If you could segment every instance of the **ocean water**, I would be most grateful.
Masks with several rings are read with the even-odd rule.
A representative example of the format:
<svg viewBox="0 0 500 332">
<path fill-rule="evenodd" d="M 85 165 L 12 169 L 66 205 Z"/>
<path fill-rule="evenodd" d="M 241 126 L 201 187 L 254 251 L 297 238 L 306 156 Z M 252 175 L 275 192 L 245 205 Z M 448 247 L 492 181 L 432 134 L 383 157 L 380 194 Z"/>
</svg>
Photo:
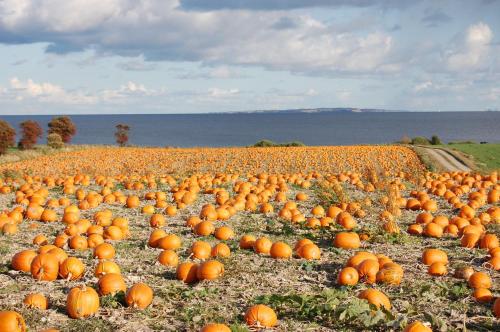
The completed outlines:
<svg viewBox="0 0 500 332">
<path fill-rule="evenodd" d="M 390 143 L 398 140 L 405 135 L 429 137 L 436 134 L 445 142 L 461 140 L 468 140 L 492 142 L 500 142 L 500 112 L 394 112 L 372 113 L 280 113 L 271 113 L 224 114 L 146 115 L 72 115 L 71 117 L 77 127 L 77 133 L 71 142 L 77 144 L 115 144 L 114 132 L 116 124 L 121 123 L 127 124 L 131 127 L 129 144 L 141 146 L 176 146 L 181 147 L 204 146 L 244 146 L 251 145 L 264 138 L 278 142 L 301 141 L 307 145 L 341 145 Z M 7 121 L 19 131 L 19 123 L 27 119 L 36 120 L 46 129 L 52 116 L 0 116 L 0 118 Z"/>
</svg>

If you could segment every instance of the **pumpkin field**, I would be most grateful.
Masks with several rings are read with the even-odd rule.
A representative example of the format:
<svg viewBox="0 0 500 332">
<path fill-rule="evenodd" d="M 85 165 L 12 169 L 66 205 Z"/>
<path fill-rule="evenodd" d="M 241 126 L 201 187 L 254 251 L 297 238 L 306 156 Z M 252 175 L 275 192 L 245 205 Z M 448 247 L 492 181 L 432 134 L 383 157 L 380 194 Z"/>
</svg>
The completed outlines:
<svg viewBox="0 0 500 332">
<path fill-rule="evenodd" d="M 432 173 L 426 169 L 413 149 L 401 146 L 375 146 L 237 148 L 176 148 L 94 147 L 38 156 L 30 159 L 0 164 L 0 332 L 9 331 L 266 331 L 500 331 L 500 185 L 496 171 L 481 174 L 461 172 Z"/>
</svg>

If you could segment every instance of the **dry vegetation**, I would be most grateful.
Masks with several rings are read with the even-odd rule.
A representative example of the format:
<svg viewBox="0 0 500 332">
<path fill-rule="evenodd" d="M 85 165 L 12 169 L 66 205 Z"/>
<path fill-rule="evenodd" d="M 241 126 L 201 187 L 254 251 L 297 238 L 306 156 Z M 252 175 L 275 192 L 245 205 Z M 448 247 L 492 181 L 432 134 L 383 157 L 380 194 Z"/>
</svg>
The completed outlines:
<svg viewBox="0 0 500 332">
<path fill-rule="evenodd" d="M 265 304 L 276 313 L 278 321 L 271 331 L 399 331 L 418 321 L 425 324 L 415 331 L 424 331 L 427 325 L 435 331 L 490 331 L 500 328 L 493 309 L 494 297 L 500 295 L 498 235 L 500 219 L 498 179 L 496 173 L 484 176 L 459 173 L 425 173 L 414 152 L 404 147 L 299 147 L 292 148 L 158 149 L 119 148 L 98 148 L 60 153 L 2 165 L 0 205 L 4 211 L 0 219 L 0 272 L 0 309 L 20 312 L 30 330 L 56 328 L 65 331 L 199 331 L 208 323 L 224 323 L 233 331 L 253 331 L 247 310 L 255 304 Z M 153 290 L 153 302 L 144 309 L 128 307 L 123 288 L 114 294 L 100 296 L 100 307 L 94 315 L 79 320 L 68 317 L 67 295 L 72 288 L 82 285 L 103 291 L 103 283 L 95 274 L 100 259 L 94 257 L 93 246 L 102 241 L 112 244 L 117 254 L 112 259 L 119 267 L 127 289 L 143 282 Z M 13 256 L 22 250 L 51 251 L 51 255 L 64 255 L 45 244 L 45 239 L 63 249 L 68 256 L 77 258 L 84 264 L 85 272 L 73 281 L 62 277 L 51 281 L 36 280 L 30 272 L 16 271 L 12 265 Z M 177 267 L 159 264 L 159 254 L 171 247 L 180 261 L 203 264 L 203 249 L 194 256 L 190 249 L 195 241 L 206 241 L 211 247 L 224 242 L 230 249 L 230 257 L 214 257 L 225 266 L 210 279 L 188 283 L 178 280 Z M 344 282 L 338 278 L 352 256 L 361 251 L 373 252 L 376 269 L 361 260 L 353 266 L 359 282 Z M 447 263 L 430 267 L 446 269 L 432 275 L 421 257 L 427 248 L 442 249 L 447 255 Z M 40 292 L 50 301 L 47 311 L 23 305 L 25 296 Z M 375 289 L 385 294 L 390 305 L 376 306 L 382 298 L 379 293 L 367 300 L 357 297 L 367 289 Z M 244 234 L 267 239 L 249 249 L 241 249 Z M 382 276 L 376 272 L 402 268 L 403 275 Z M 312 241 L 307 250 L 293 248 L 303 238 Z M 464 266 L 485 273 L 489 280 L 481 274 L 470 279 Z M 273 318 L 260 312 L 260 324 L 273 323 Z M 266 244 L 287 243 L 290 248 L 276 245 L 269 255 Z M 176 234 L 182 243 L 165 239 L 165 234 Z M 155 244 L 150 236 L 159 232 L 163 240 Z M 278 259 L 271 256 L 289 256 L 289 248 L 293 257 Z M 350 237 L 341 241 L 342 233 Z"/>
</svg>

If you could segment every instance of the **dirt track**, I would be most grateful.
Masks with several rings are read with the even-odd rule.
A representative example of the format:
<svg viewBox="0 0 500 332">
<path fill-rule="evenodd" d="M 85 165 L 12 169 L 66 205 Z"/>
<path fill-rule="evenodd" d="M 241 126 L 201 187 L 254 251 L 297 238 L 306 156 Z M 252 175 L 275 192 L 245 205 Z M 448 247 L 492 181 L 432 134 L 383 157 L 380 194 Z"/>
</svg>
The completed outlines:
<svg viewBox="0 0 500 332">
<path fill-rule="evenodd" d="M 446 150 L 437 148 L 421 147 L 424 149 L 436 160 L 445 171 L 465 171 L 469 172 L 471 169 Z"/>
</svg>

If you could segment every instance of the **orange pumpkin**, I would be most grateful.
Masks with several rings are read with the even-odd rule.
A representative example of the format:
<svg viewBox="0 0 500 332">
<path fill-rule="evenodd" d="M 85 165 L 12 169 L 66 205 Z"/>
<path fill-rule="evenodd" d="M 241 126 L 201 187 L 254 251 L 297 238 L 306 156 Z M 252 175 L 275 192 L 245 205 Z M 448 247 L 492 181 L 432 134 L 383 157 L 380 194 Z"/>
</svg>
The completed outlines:
<svg viewBox="0 0 500 332">
<path fill-rule="evenodd" d="M 26 332 L 26 326 L 23 317 L 18 313 L 14 311 L 0 311 L 0 331 L 11 332 Z"/>
<path fill-rule="evenodd" d="M 475 272 L 469 277 L 468 282 L 469 286 L 476 289 L 477 288 L 484 288 L 488 289 L 491 287 L 492 283 L 491 279 L 488 274 L 487 274 L 483 272 Z"/>
<path fill-rule="evenodd" d="M 341 232 L 337 234 L 336 235 L 334 241 L 334 246 L 338 248 L 347 249 L 355 249 L 359 248 L 361 244 L 360 239 L 358 234 L 353 232 Z"/>
<path fill-rule="evenodd" d="M 270 251 L 273 244 L 271 240 L 266 237 L 261 237 L 256 240 L 255 241 L 253 245 L 254 251 L 258 254 L 262 254 L 266 255 L 270 254 Z"/>
<path fill-rule="evenodd" d="M 256 238 L 252 235 L 243 235 L 240 240 L 239 244 L 241 249 L 252 249 L 256 240 Z"/>
<path fill-rule="evenodd" d="M 203 236 L 207 236 L 212 234 L 215 230 L 215 228 L 212 222 L 207 220 L 199 223 L 194 227 L 194 231 L 196 235 Z"/>
<path fill-rule="evenodd" d="M 390 285 L 399 285 L 403 277 L 404 273 L 402 267 L 398 264 L 392 262 L 388 262 L 384 264 L 383 263 L 381 268 L 376 276 L 376 281 Z"/>
<path fill-rule="evenodd" d="M 197 271 L 197 276 L 198 280 L 212 280 L 216 279 L 220 277 L 224 274 L 224 265 L 218 261 L 214 260 L 210 260 L 203 263 L 198 266 Z"/>
<path fill-rule="evenodd" d="M 448 263 L 448 259 L 447 254 L 443 251 L 439 249 L 425 249 L 423 253 L 422 258 L 422 262 L 426 265 L 430 265 L 436 262 L 440 262 L 446 264 Z"/>
<path fill-rule="evenodd" d="M 391 308 L 391 304 L 389 299 L 385 294 L 380 291 L 375 289 L 370 288 L 365 290 L 358 294 L 359 299 L 364 299 L 368 301 L 369 303 L 374 305 L 378 308 L 383 307 L 385 307 L 385 309 L 390 310 Z"/>
<path fill-rule="evenodd" d="M 231 330 L 228 326 L 224 324 L 211 323 L 206 325 L 205 325 L 201 330 L 200 332 L 231 332 Z"/>
<path fill-rule="evenodd" d="M 127 306 L 135 308 L 144 309 L 149 306 L 152 302 L 153 298 L 153 290 L 147 285 L 143 283 L 139 283 L 132 286 L 127 292 L 125 296 L 125 301 Z"/>
<path fill-rule="evenodd" d="M 158 260 L 162 265 L 172 267 L 177 267 L 178 263 L 178 256 L 176 252 L 172 250 L 163 250 L 160 254 L 158 258 Z"/>
<path fill-rule="evenodd" d="M 157 247 L 166 250 L 174 250 L 180 248 L 182 244 L 180 237 L 175 234 L 170 234 L 165 236 L 158 240 L 157 245 Z"/>
<path fill-rule="evenodd" d="M 64 262 L 60 264 L 59 275 L 61 278 L 71 280 L 75 280 L 80 278 L 83 274 L 85 270 L 85 266 L 84 265 L 78 258 L 74 257 L 68 257 Z"/>
<path fill-rule="evenodd" d="M 275 258 L 276 259 L 287 259 L 291 257 L 292 255 L 292 250 L 289 245 L 283 242 L 278 241 L 278 242 L 273 243 L 271 247 L 270 252 L 271 257 Z"/>
<path fill-rule="evenodd" d="M 416 321 L 412 323 L 407 325 L 404 330 L 404 332 L 432 332 L 432 329 L 429 327 L 418 321 Z"/>
<path fill-rule="evenodd" d="M 116 253 L 114 248 L 111 244 L 107 243 L 101 243 L 94 248 L 93 255 L 95 258 L 102 259 L 112 259 L 115 257 L 115 253 Z"/>
<path fill-rule="evenodd" d="M 68 314 L 71 318 L 83 318 L 88 317 L 94 315 L 98 310 L 100 305 L 98 293 L 91 287 L 82 286 L 72 288 L 68 294 L 66 303 L 66 307 Z"/>
<path fill-rule="evenodd" d="M 33 260 L 37 255 L 36 251 L 30 250 L 23 250 L 23 251 L 16 253 L 13 257 L 11 261 L 11 265 L 13 269 L 17 271 L 30 272 L 31 270 L 31 264 Z"/>
<path fill-rule="evenodd" d="M 23 304 L 29 308 L 36 308 L 42 310 L 46 310 L 48 307 L 48 301 L 46 297 L 43 294 L 39 293 L 32 293 L 34 294 L 29 294 L 24 298 L 23 303 Z"/>
<path fill-rule="evenodd" d="M 95 276 L 98 277 L 111 273 L 119 274 L 121 273 L 121 269 L 120 268 L 115 262 L 107 260 L 100 260 L 97 265 L 95 269 Z"/>
<path fill-rule="evenodd" d="M 232 229 L 226 226 L 224 226 L 217 228 L 215 231 L 215 237 L 220 240 L 228 240 L 233 238 L 234 237 L 234 233 Z"/>
<path fill-rule="evenodd" d="M 442 276 L 447 274 L 447 269 L 445 264 L 441 262 L 433 262 L 428 268 L 428 273 L 433 276 Z"/>
<path fill-rule="evenodd" d="M 189 284 L 193 283 L 197 281 L 198 281 L 197 274 L 198 265 L 192 262 L 186 262 L 179 264 L 177 267 L 176 275 L 177 279 Z"/>
<path fill-rule="evenodd" d="M 273 309 L 267 306 L 262 304 L 258 304 L 251 307 L 246 311 L 244 318 L 247 325 L 252 326 L 258 326 L 270 328 L 275 326 L 277 322 L 277 318 L 276 314 Z"/>
<path fill-rule="evenodd" d="M 351 267 L 345 267 L 340 271 L 337 280 L 337 284 L 342 285 L 353 286 L 357 284 L 359 279 L 359 274 L 357 270 L 355 268 Z"/>
<path fill-rule="evenodd" d="M 307 245 L 300 246 L 298 250 L 297 251 L 298 256 L 307 260 L 320 259 L 321 253 L 321 252 L 318 246 L 314 244 L 305 244 Z"/>
<path fill-rule="evenodd" d="M 231 252 L 230 248 L 224 243 L 219 243 L 213 247 L 211 252 L 211 256 L 214 257 L 219 257 L 226 258 L 230 256 Z"/>
<path fill-rule="evenodd" d="M 100 295 L 112 295 L 116 293 L 121 291 L 126 292 L 126 286 L 123 278 L 120 274 L 114 273 L 108 273 L 99 278 L 98 282 L 98 286 Z"/>
<path fill-rule="evenodd" d="M 156 229 L 154 230 L 153 230 L 149 237 L 148 244 L 149 246 L 154 248 L 158 247 L 158 244 L 159 240 L 168 235 L 166 233 L 164 230 L 160 229 Z"/>
<path fill-rule="evenodd" d="M 210 258 L 212 249 L 209 243 L 208 243 L 204 241 L 197 241 L 192 244 L 190 251 L 191 255 L 195 258 L 203 260 Z"/>
<path fill-rule="evenodd" d="M 49 253 L 43 253 L 36 256 L 32 261 L 30 270 L 33 277 L 38 280 L 47 281 L 51 281 L 56 280 L 59 272 L 59 262 L 56 256 Z"/>
<path fill-rule="evenodd" d="M 483 303 L 492 301 L 493 297 L 493 296 L 490 290 L 486 288 L 475 288 L 473 294 L 474 298 L 479 302 L 483 302 Z"/>
</svg>

